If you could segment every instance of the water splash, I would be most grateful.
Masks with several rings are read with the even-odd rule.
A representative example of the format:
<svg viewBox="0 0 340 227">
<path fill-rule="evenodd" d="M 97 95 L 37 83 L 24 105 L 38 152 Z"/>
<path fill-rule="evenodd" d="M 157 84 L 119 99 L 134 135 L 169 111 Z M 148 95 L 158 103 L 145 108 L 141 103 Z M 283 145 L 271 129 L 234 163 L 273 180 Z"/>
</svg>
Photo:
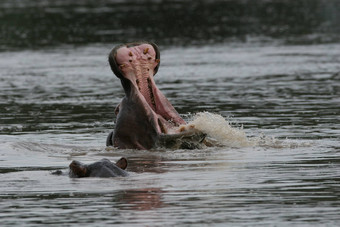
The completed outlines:
<svg viewBox="0 0 340 227">
<path fill-rule="evenodd" d="M 208 136 L 208 140 L 214 145 L 219 145 L 231 147 L 244 147 L 255 146 L 256 143 L 247 138 L 246 134 L 243 130 L 242 126 L 238 128 L 232 126 L 230 122 L 226 120 L 220 115 L 207 112 L 200 112 L 195 115 L 192 121 L 188 122 L 188 126 L 193 126 L 197 129 L 207 134 Z"/>
<path fill-rule="evenodd" d="M 199 130 L 207 134 L 207 142 L 214 146 L 222 146 L 239 148 L 244 147 L 255 147 L 288 148 L 293 148 L 311 146 L 311 143 L 301 143 L 293 141 L 287 139 L 283 140 L 261 134 L 258 136 L 248 137 L 243 129 L 243 126 L 238 127 L 233 125 L 227 120 L 222 116 L 217 114 L 206 112 L 199 112 L 193 116 L 193 120 L 186 125 L 189 127 L 194 127 Z"/>
</svg>

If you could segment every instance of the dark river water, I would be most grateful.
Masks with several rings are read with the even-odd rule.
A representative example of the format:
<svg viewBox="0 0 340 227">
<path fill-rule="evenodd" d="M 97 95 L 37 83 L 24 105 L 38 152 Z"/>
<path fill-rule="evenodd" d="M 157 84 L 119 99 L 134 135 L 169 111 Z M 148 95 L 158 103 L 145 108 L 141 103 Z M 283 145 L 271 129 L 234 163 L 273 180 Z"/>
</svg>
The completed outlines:
<svg viewBox="0 0 340 227">
<path fill-rule="evenodd" d="M 340 1 L 313 0 L 283 1 L 266 0 L 252 1 L 74 1 L 3 0 L 0 5 L 0 226 L 35 226 L 39 225 L 70 226 L 101 226 L 108 224 L 135 226 L 209 226 L 213 225 L 227 226 L 336 226 L 340 218 Z M 219 142 L 221 146 L 192 150 L 171 150 L 159 149 L 148 151 L 114 149 L 105 147 L 106 136 L 114 127 L 114 109 L 124 95 L 120 82 L 111 72 L 107 59 L 108 53 L 117 43 L 142 39 L 152 40 L 161 47 L 161 65 L 155 79 L 158 86 L 184 119 L 207 133 L 209 137 Z M 90 163 L 105 157 L 115 161 L 124 156 L 129 160 L 129 177 L 72 179 L 67 176 L 55 176 L 50 173 L 55 170 L 66 171 L 72 159 Z"/>
</svg>

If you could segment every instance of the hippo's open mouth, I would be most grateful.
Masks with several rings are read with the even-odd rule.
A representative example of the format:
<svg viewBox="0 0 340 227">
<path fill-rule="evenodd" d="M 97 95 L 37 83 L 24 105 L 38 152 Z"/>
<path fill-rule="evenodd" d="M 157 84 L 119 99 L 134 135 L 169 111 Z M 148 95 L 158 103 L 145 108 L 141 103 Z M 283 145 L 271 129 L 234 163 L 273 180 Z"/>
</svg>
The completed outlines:
<svg viewBox="0 0 340 227">
<path fill-rule="evenodd" d="M 113 49 L 109 58 L 110 64 L 113 71 L 122 81 L 123 86 L 126 93 L 127 97 L 131 96 L 131 92 L 137 96 L 131 98 L 137 98 L 141 100 L 145 108 L 152 109 L 151 113 L 157 120 L 157 128 L 159 133 L 171 133 L 171 128 L 186 123 L 180 116 L 165 96 L 160 91 L 156 85 L 153 77 L 158 70 L 160 59 L 160 54 L 158 48 L 154 43 L 142 42 L 140 43 L 133 43 L 120 45 Z M 116 112 L 119 113 L 119 105 Z M 127 80 L 129 82 L 123 82 Z"/>
<path fill-rule="evenodd" d="M 130 79 L 138 89 L 141 94 L 142 94 L 149 105 L 156 112 L 156 105 L 153 87 L 155 87 L 154 83 L 152 79 L 156 73 L 158 69 L 160 60 L 159 55 L 158 49 L 150 44 L 134 44 L 128 44 L 124 46 L 119 46 L 115 48 L 114 53 L 115 72 L 118 77 L 124 77 Z"/>
<path fill-rule="evenodd" d="M 192 139 L 200 143 L 206 137 L 202 132 L 198 133 L 190 131 L 186 132 L 182 132 L 182 128 L 178 128 L 178 126 L 186 124 L 168 100 L 157 87 L 154 80 L 154 76 L 158 70 L 160 59 L 160 54 L 158 48 L 154 43 L 146 42 L 133 43 L 120 45 L 112 50 L 109 56 L 109 62 L 112 70 L 121 81 L 123 87 L 125 92 L 125 96 L 122 101 L 117 107 L 115 111 L 117 118 L 114 132 L 110 133 L 107 139 L 107 146 L 113 146 L 121 148 L 148 149 L 158 146 L 172 146 L 184 138 Z M 180 145 L 179 147 L 197 147 L 195 146 L 184 146 Z"/>
</svg>

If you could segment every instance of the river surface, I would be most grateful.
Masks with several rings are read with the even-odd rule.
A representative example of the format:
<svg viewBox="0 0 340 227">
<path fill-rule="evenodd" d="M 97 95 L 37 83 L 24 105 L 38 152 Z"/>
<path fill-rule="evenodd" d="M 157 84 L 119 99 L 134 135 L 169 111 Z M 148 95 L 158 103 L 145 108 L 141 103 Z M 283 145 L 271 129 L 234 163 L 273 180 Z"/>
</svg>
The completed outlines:
<svg viewBox="0 0 340 227">
<path fill-rule="evenodd" d="M 108 52 L 122 40 L 108 41 L 108 31 L 129 41 L 143 37 L 140 28 L 126 25 L 130 28 L 117 34 L 104 24 L 96 38 L 80 32 L 73 34 L 67 33 L 68 24 L 44 28 L 37 26 L 37 33 L 25 32 L 27 39 L 10 34 L 8 39 L 2 38 L 0 58 L 0 226 L 80 226 L 101 226 L 108 224 L 135 226 L 209 226 L 213 225 L 248 226 L 336 226 L 340 219 L 340 42 L 331 39 L 338 35 L 335 28 L 327 35 L 327 26 L 333 25 L 336 15 L 316 20 L 310 26 L 296 19 L 296 26 L 308 29 L 296 35 L 287 21 L 284 29 L 290 30 L 281 37 L 263 30 L 247 35 L 240 24 L 228 24 L 239 29 L 230 35 L 222 31 L 224 26 L 211 19 L 201 26 L 208 31 L 209 23 L 215 23 L 217 28 L 206 36 L 195 33 L 198 25 L 192 25 L 192 37 L 187 33 L 172 33 L 176 29 L 163 19 L 159 22 L 169 27 L 152 39 L 152 31 L 146 29 L 146 37 L 160 44 L 161 64 L 155 79 L 157 85 L 185 120 L 201 128 L 219 142 L 220 146 L 191 150 L 158 149 L 147 151 L 105 148 L 106 135 L 114 129 L 114 109 L 124 95 L 120 82 L 111 71 L 107 60 Z M 113 6 L 127 10 L 131 6 L 111 1 L 94 6 L 92 1 L 83 1 L 83 5 L 68 5 L 63 1 L 48 2 L 36 1 L 43 5 L 30 5 L 31 1 L 16 5 L 17 1 L 4 1 L 0 16 L 8 20 L 0 23 L 3 32 L 18 21 L 9 19 L 19 13 L 34 18 L 45 13 L 47 26 L 56 16 L 73 21 L 72 14 L 89 12 L 105 15 L 118 11 Z M 121 157 L 128 158 L 128 177 L 75 179 L 51 174 L 55 170 L 67 171 L 72 159 L 89 163 L 105 158 L 115 161 Z M 254 12 L 244 12 L 245 5 L 232 5 L 244 20 L 247 13 L 260 20 L 250 26 L 255 31 L 256 23 L 265 26 L 269 22 L 253 13 L 274 1 L 261 1 Z M 222 6 L 229 1 L 203 1 L 196 8 L 217 11 L 218 16 L 223 14 Z M 187 1 L 172 3 L 165 1 L 169 9 L 181 15 L 197 15 L 183 9 Z M 133 16 L 145 7 L 140 1 L 129 1 L 138 4 L 131 12 Z M 24 25 L 20 31 L 31 31 L 30 25 Z M 52 30 L 51 34 L 39 33 L 42 29 Z M 54 33 L 58 28 L 62 35 L 53 38 Z M 32 33 L 43 38 L 33 41 Z M 317 30 L 312 29 L 317 21 L 321 23 Z M 95 25 L 81 20 L 93 30 Z M 155 18 L 163 18 L 164 9 Z M 122 14 L 115 17 L 122 24 Z M 280 28 L 273 20 L 273 28 Z M 272 6 L 271 10 L 283 9 Z M 309 1 L 315 4 L 324 1 Z M 91 37 L 82 40 L 76 37 Z M 92 11 L 87 7 L 91 3 Z"/>
</svg>

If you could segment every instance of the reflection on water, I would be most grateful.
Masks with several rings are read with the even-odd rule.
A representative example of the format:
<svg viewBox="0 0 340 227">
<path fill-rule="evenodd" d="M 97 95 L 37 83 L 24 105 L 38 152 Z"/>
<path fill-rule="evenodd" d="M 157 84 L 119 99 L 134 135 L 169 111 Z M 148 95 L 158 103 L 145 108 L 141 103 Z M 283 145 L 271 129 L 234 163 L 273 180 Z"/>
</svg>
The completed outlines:
<svg viewBox="0 0 340 227">
<path fill-rule="evenodd" d="M 142 226 L 159 225 L 255 225 L 269 226 L 284 225 L 317 225 L 336 226 L 339 220 L 340 206 L 339 193 L 340 81 L 339 0 L 257 1 L 99 1 L 85 0 L 75 2 L 60 0 L 55 1 L 5 0 L 0 3 L 0 59 L 0 211 L 1 226 L 35 225 L 94 225 L 117 224 Z M 166 150 L 140 151 L 105 148 L 106 135 L 114 128 L 114 109 L 124 95 L 119 81 L 108 68 L 107 55 L 116 42 L 146 39 L 155 40 L 161 47 L 161 66 L 155 80 L 159 87 L 187 122 L 194 121 L 196 127 L 201 127 L 224 145 L 198 150 Z M 98 178 L 76 179 L 51 174 L 55 169 L 65 171 L 72 160 L 90 163 L 105 158 L 116 160 L 124 156 L 129 160 L 128 170 L 131 176 L 125 178 L 103 179 Z"/>
<path fill-rule="evenodd" d="M 119 203 L 123 205 L 122 208 L 125 209 L 137 210 L 141 211 L 145 211 L 164 207 L 165 204 L 162 201 L 162 193 L 163 193 L 162 189 L 158 188 L 143 188 L 141 189 L 133 189 L 131 190 L 123 191 L 121 195 L 116 195 L 117 198 Z"/>
<path fill-rule="evenodd" d="M 187 224 L 206 224 L 231 223 L 235 225 L 257 223 L 266 225 L 285 224 L 324 224 L 335 225 L 338 219 L 339 205 L 337 164 L 339 160 L 335 151 L 330 148 L 320 152 L 320 147 L 294 149 L 226 149 L 216 148 L 212 150 L 153 152 L 153 155 L 159 157 L 158 167 L 165 171 L 158 173 L 152 173 L 153 166 L 145 166 L 145 172 L 133 173 L 127 178 L 103 179 L 71 179 L 66 176 L 52 176 L 48 171 L 41 169 L 0 174 L 1 190 L 2 225 L 23 223 L 30 224 L 65 224 L 76 225 L 80 223 L 95 224 L 108 224 L 119 223 L 140 225 L 141 224 L 152 225 L 156 223 L 164 225 Z M 102 153 L 102 155 L 115 156 L 125 155 L 135 157 L 139 156 L 139 160 L 129 165 L 140 165 L 149 158 L 147 152 L 129 151 L 118 151 L 114 153 Z M 79 159 L 99 159 L 95 151 Z"/>
</svg>

